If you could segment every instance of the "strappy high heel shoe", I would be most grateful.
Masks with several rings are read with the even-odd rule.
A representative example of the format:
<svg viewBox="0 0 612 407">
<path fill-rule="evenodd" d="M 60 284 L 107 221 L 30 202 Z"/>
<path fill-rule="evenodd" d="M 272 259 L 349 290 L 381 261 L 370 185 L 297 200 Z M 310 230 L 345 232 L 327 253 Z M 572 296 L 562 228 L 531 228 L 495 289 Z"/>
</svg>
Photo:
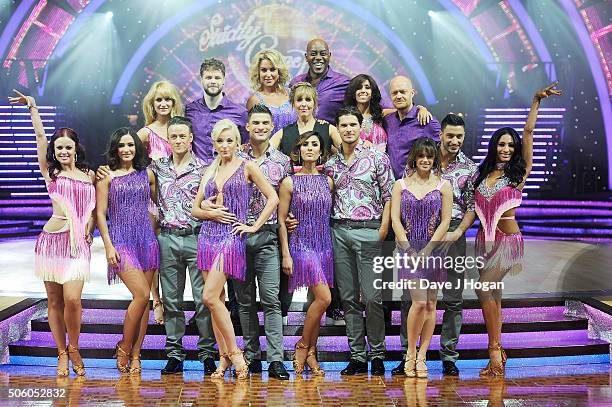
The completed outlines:
<svg viewBox="0 0 612 407">
<path fill-rule="evenodd" d="M 407 353 L 405 357 L 404 370 L 405 375 L 408 377 L 412 378 L 416 377 L 416 355 L 411 355 Z"/>
<path fill-rule="evenodd" d="M 219 364 L 216 370 L 210 375 L 211 379 L 223 379 L 227 370 L 231 368 L 232 364 L 232 362 L 228 354 L 221 354 L 220 357 Z"/>
<path fill-rule="evenodd" d="M 415 369 L 416 377 L 419 378 L 427 378 L 428 376 L 428 371 L 425 358 L 417 358 L 416 360 Z"/>
<path fill-rule="evenodd" d="M 129 363 L 130 355 L 121 348 L 118 341 L 116 345 L 115 350 L 113 357 L 116 358 L 116 366 L 118 370 L 122 373 L 129 373 Z"/>
<path fill-rule="evenodd" d="M 300 341 L 298 341 L 295 345 L 294 351 L 293 364 L 294 370 L 296 374 L 302 374 L 304 371 L 304 367 L 306 360 L 308 356 L 308 348 L 305 344 Z M 302 350 L 306 350 L 306 357 L 305 357 L 301 360 L 299 360 L 297 356 L 298 354 L 298 349 Z"/>
<path fill-rule="evenodd" d="M 505 368 L 507 360 L 508 359 L 505 351 L 501 345 L 500 343 L 501 354 L 502 362 L 502 363 L 504 367 Z"/>
<path fill-rule="evenodd" d="M 69 357 L 68 353 L 66 349 L 65 349 L 58 352 L 58 365 L 56 371 L 58 377 L 65 377 L 69 376 Z M 66 356 L 66 362 L 65 367 L 60 367 L 60 359 L 62 356 Z"/>
<path fill-rule="evenodd" d="M 142 371 L 142 367 L 140 358 L 140 354 L 136 356 L 132 356 L 130 360 L 130 364 L 129 371 L 130 374 L 140 374 Z"/>
<path fill-rule="evenodd" d="M 502 359 L 501 363 L 493 363 L 490 358 L 489 362 L 486 367 L 480 370 L 480 376 L 503 376 L 505 373 L 505 366 L 503 362 L 503 357 L 502 355 Z M 489 352 L 494 351 L 500 351 L 500 354 L 503 355 L 501 345 L 497 344 L 496 345 L 492 345 L 488 347 Z"/>
<path fill-rule="evenodd" d="M 79 349 L 71 345 L 68 345 L 68 349 L 67 349 L 70 359 L 72 362 L 72 368 L 74 372 L 77 376 L 84 376 L 85 374 L 85 367 L 81 357 L 80 356 Z M 81 361 L 79 364 L 75 363 L 71 355 L 75 353 L 78 354 Z"/>
<path fill-rule="evenodd" d="M 238 349 L 237 350 L 228 354 L 228 356 L 235 368 L 235 375 L 238 380 L 244 380 L 248 378 L 249 374 L 248 365 L 242 350 Z M 239 357 L 236 359 L 244 364 L 243 367 L 239 368 L 234 356 Z"/>
<path fill-rule="evenodd" d="M 321 368 L 318 362 L 316 352 L 316 346 L 315 348 L 314 346 L 309 348 L 306 360 L 306 363 L 310 368 L 314 376 L 323 376 L 325 375 L 325 371 Z"/>
</svg>

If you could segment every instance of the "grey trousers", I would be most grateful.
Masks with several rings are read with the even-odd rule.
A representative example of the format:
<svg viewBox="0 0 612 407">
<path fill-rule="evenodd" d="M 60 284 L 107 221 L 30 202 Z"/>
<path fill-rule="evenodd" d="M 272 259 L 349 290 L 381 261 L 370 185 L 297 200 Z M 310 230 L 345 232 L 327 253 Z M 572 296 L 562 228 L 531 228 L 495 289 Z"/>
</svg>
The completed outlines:
<svg viewBox="0 0 612 407">
<path fill-rule="evenodd" d="M 368 342 L 370 346 L 370 359 L 378 358 L 385 359 L 385 326 L 381 290 L 375 288 L 374 280 L 381 277 L 373 272 L 373 258 L 380 255 L 380 247 L 379 236 L 377 229 L 367 228 L 352 228 L 346 225 L 334 224 L 332 228 L 335 272 L 335 279 L 344 311 L 348 341 L 350 347 L 351 359 L 363 362 L 368 362 L 365 337 L 367 328 Z M 363 316 L 364 309 L 366 311 L 365 326 Z"/>
<path fill-rule="evenodd" d="M 280 264 L 278 248 L 278 239 L 276 230 L 265 229 L 251 235 L 247 239 L 247 271 L 245 281 L 233 280 L 234 288 L 239 309 L 240 320 L 243 333 L 245 357 L 250 361 L 261 358 L 259 338 L 259 322 L 257 311 L 255 283 L 257 277 L 260 299 L 264 314 L 264 327 L 267 340 L 267 362 L 283 361 L 283 340 L 281 308 L 279 297 L 280 277 Z"/>
<path fill-rule="evenodd" d="M 196 323 L 200 334 L 198 342 L 198 357 L 200 361 L 213 356 L 217 353 L 214 347 L 215 341 L 210 312 L 202 303 L 202 295 L 204 287 L 203 275 L 197 267 L 197 235 L 177 236 L 162 232 L 158 237 L 160 252 L 160 282 L 163 294 L 164 315 L 166 335 L 166 349 L 167 357 L 184 360 L 186 356 L 182 341 L 186 329 L 184 312 L 182 306 L 186 280 L 186 272 L 188 268 L 196 312 Z"/>
<path fill-rule="evenodd" d="M 462 324 L 463 297 L 462 297 L 464 284 L 463 283 L 464 273 L 457 273 L 453 270 L 447 270 L 447 281 L 452 282 L 452 288 L 443 288 L 442 293 L 442 302 L 446 307 L 443 317 L 440 340 L 441 348 L 439 352 L 441 361 L 450 361 L 455 362 L 459 359 L 459 354 L 456 350 L 456 346 L 458 342 Z M 407 318 L 409 307 L 407 291 L 406 289 L 406 295 L 402 296 L 401 307 L 401 324 L 400 337 L 403 350 L 407 351 Z M 453 257 L 466 255 L 466 238 L 464 234 L 452 245 L 447 255 Z M 454 231 L 460 224 L 462 220 L 452 219 L 448 231 Z M 459 280 L 461 283 L 458 289 L 456 287 Z"/>
</svg>

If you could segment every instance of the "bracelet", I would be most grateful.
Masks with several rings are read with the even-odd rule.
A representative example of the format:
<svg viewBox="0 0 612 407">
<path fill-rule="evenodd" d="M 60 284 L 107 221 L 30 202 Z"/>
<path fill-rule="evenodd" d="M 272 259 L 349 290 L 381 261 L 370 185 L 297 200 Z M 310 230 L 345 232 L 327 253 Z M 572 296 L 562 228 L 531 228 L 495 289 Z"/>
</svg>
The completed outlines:
<svg viewBox="0 0 612 407">
<path fill-rule="evenodd" d="M 29 111 L 30 110 L 33 108 L 37 109 L 38 111 L 38 107 L 35 105 L 31 105 L 27 107 Z"/>
</svg>

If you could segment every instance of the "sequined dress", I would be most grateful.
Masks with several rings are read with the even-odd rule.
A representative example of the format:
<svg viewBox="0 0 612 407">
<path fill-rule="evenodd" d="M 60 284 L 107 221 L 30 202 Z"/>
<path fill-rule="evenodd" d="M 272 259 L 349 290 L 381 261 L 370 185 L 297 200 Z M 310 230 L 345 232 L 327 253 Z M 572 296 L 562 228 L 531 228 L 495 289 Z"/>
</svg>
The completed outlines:
<svg viewBox="0 0 612 407">
<path fill-rule="evenodd" d="M 164 139 L 148 127 L 144 127 L 149 131 L 148 139 L 148 143 L 147 148 L 149 157 L 154 160 L 164 157 L 167 157 L 172 154 L 172 149 L 168 141 Z"/>
<path fill-rule="evenodd" d="M 56 232 L 41 232 L 35 244 L 35 275 L 42 280 L 63 284 L 70 281 L 88 281 L 90 272 L 90 248 L 85 238 L 87 224 L 95 207 L 95 189 L 92 183 L 63 176 L 58 176 L 48 183 L 47 187 L 50 197 L 62 210 L 66 219 L 66 227 Z"/>
<path fill-rule="evenodd" d="M 293 261 L 293 275 L 289 283 L 289 291 L 293 291 L 295 288 L 315 285 L 323 283 L 333 287 L 333 253 L 331 235 L 330 222 L 332 203 L 332 196 L 326 174 L 320 174 L 315 175 L 292 175 L 293 191 L 290 207 L 290 211 L 299 222 L 297 229 L 289 235 L 289 248 Z"/>
<path fill-rule="evenodd" d="M 146 170 L 134 171 L 125 175 L 113 177 L 110 183 L 108 202 L 109 229 L 110 239 L 119 255 L 120 260 L 117 266 L 108 265 L 107 276 L 109 284 L 119 282 L 119 274 L 129 269 L 134 269 L 146 272 L 159 269 L 159 246 L 150 220 L 148 216 L 147 209 L 150 198 L 149 178 Z"/>
<path fill-rule="evenodd" d="M 198 250 L 197 257 L 198 269 L 209 272 L 216 260 L 223 260 L 223 271 L 228 277 L 244 281 L 246 273 L 246 235 L 241 236 L 230 234 L 233 228 L 232 224 L 224 224 L 208 220 L 203 220 L 198 239 Z M 247 162 L 245 159 L 240 165 L 236 171 L 229 177 L 222 187 L 223 205 L 228 208 L 228 212 L 235 214 L 239 223 L 246 224 L 249 200 L 252 192 L 252 187 L 247 181 L 244 168 Z M 205 188 L 204 197 L 208 198 L 219 193 L 215 180 L 212 176 Z"/>
<path fill-rule="evenodd" d="M 265 102 L 264 97 L 260 92 L 257 92 L 253 95 L 258 99 L 258 103 L 263 104 L 271 110 L 274 127 L 271 134 L 273 134 L 277 131 L 297 121 L 297 115 L 293 108 L 288 100 L 284 103 L 278 106 L 271 105 Z"/>
<path fill-rule="evenodd" d="M 441 221 L 442 195 L 440 189 L 445 181 L 441 180 L 436 187 L 421 198 L 417 198 L 406 186 L 404 178 L 400 182 L 402 189 L 402 193 L 400 209 L 401 220 L 410 246 L 406 252 L 400 250 L 400 254 L 416 255 L 429 243 Z M 440 263 L 442 259 L 434 251 L 427 259 L 427 263 L 422 263 L 417 267 L 399 267 L 399 277 L 403 279 L 426 279 L 430 281 L 445 281 L 446 275 Z"/>
</svg>

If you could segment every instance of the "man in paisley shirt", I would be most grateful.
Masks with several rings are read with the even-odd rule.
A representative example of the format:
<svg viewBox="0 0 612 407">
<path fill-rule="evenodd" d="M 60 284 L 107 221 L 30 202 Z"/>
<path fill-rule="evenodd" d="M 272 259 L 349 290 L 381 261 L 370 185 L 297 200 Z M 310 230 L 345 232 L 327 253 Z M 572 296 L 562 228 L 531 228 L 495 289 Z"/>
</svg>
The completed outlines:
<svg viewBox="0 0 612 407">
<path fill-rule="evenodd" d="M 451 113 L 441 121 L 441 131 L 439 147 L 442 159 L 441 176 L 451 184 L 453 191 L 453 205 L 450 226 L 444 240 L 452 245 L 447 253 L 450 256 L 466 256 L 466 240 L 465 233 L 475 220 L 474 203 L 474 182 L 477 176 L 477 165 L 461 151 L 465 136 L 465 122 L 461 116 Z M 463 281 L 464 275 L 453 270 L 447 270 L 447 277 L 451 284 L 452 288 L 443 288 L 443 301 L 446 307 L 444 313 L 440 341 L 441 345 L 440 358 L 443 363 L 443 373 L 447 375 L 456 376 L 460 373 L 455 364 L 459 356 L 456 349 L 462 324 L 462 300 L 463 284 L 456 284 Z M 408 302 L 403 297 L 401 306 L 402 314 L 401 343 L 405 351 L 407 343 L 405 324 L 408 311 Z M 404 375 L 404 360 L 391 373 Z"/>
<path fill-rule="evenodd" d="M 268 375 L 285 381 L 290 377 L 283 364 L 283 340 L 281 306 L 279 294 L 280 286 L 280 260 L 278 248 L 278 228 L 277 211 L 257 232 L 247 237 L 247 274 L 244 282 L 237 280 L 233 281 L 243 335 L 245 356 L 251 373 L 261 373 L 262 369 L 259 336 L 259 320 L 257 314 L 255 279 L 257 278 L 260 300 L 264 314 L 264 327 L 267 340 L 267 360 L 269 362 Z M 249 133 L 249 142 L 238 155 L 242 158 L 256 162 L 269 183 L 278 191 L 281 181 L 291 173 L 290 158 L 270 145 L 269 141 L 273 127 L 272 114 L 264 104 L 255 104 L 248 113 L 246 128 Z M 248 225 L 254 223 L 265 206 L 266 199 L 259 189 L 255 188 L 251 196 L 247 218 Z M 207 207 L 218 207 L 206 202 Z"/>
<path fill-rule="evenodd" d="M 336 121 L 342 140 L 341 149 L 325 163 L 325 173 L 332 178 L 335 184 L 334 201 L 332 212 L 332 228 L 334 255 L 335 279 L 345 314 L 347 333 L 351 356 L 348 366 L 341 371 L 341 375 L 353 375 L 368 372 L 368 355 L 365 338 L 366 328 L 370 349 L 371 375 L 384 375 L 385 370 L 383 362 L 385 354 L 385 328 L 381 290 L 375 288 L 374 280 L 378 277 L 373 271 L 373 258 L 380 255 L 380 242 L 384 240 L 388 232 L 390 224 L 390 201 L 394 180 L 388 156 L 376 149 L 364 147 L 359 137 L 363 117 L 359 111 L 353 107 L 344 107 L 337 112 Z M 364 308 L 366 312 L 365 327 L 363 319 Z"/>
</svg>

